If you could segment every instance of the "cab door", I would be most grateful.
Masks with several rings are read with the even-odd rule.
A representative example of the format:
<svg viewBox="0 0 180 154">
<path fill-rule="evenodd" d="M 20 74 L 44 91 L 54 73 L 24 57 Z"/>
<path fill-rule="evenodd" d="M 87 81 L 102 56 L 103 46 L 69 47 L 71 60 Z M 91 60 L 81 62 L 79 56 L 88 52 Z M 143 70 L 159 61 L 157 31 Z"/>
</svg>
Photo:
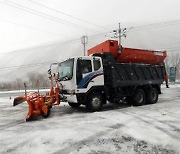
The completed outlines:
<svg viewBox="0 0 180 154">
<path fill-rule="evenodd" d="M 77 88 L 87 88 L 87 84 L 86 83 L 88 80 L 89 75 L 92 73 L 92 63 L 91 59 L 80 59 L 80 57 L 77 61 L 76 76 L 77 84 Z"/>
<path fill-rule="evenodd" d="M 84 89 L 88 90 L 93 86 L 105 85 L 104 84 L 104 79 L 102 63 L 101 58 L 97 57 L 98 58 L 92 57 L 88 58 L 90 59 L 80 59 L 80 57 L 77 61 L 76 79 L 77 81 L 77 89 Z"/>
</svg>

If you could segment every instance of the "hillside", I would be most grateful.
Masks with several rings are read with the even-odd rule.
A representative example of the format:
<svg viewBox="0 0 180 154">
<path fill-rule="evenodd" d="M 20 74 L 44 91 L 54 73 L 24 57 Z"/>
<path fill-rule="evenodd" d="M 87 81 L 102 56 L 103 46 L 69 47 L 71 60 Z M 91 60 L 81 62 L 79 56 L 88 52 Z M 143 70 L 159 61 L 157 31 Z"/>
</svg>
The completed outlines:
<svg viewBox="0 0 180 154">
<path fill-rule="evenodd" d="M 35 72 L 47 74 L 47 71 L 51 62 L 59 62 L 69 57 L 83 55 L 83 46 L 79 40 L 72 42 L 57 43 L 44 45 L 37 47 L 33 47 L 28 49 L 24 49 L 15 51 L 5 54 L 0 54 L 0 82 L 7 81 L 12 81 L 18 78 L 22 80 L 26 80 L 27 73 L 31 72 Z M 180 33 L 180 30 L 177 25 L 172 25 L 171 27 L 152 28 L 150 27 L 147 31 L 135 29 L 137 30 L 131 30 L 127 32 L 127 37 L 122 39 L 122 45 L 126 47 L 139 48 L 157 50 L 167 50 L 168 54 L 178 52 L 179 45 L 178 40 L 180 39 L 180 35 L 177 35 L 177 33 Z M 88 49 L 97 44 L 103 41 L 108 39 L 112 39 L 113 34 L 108 35 L 102 35 L 99 37 L 93 38 L 89 38 L 88 43 L 86 49 Z"/>
</svg>

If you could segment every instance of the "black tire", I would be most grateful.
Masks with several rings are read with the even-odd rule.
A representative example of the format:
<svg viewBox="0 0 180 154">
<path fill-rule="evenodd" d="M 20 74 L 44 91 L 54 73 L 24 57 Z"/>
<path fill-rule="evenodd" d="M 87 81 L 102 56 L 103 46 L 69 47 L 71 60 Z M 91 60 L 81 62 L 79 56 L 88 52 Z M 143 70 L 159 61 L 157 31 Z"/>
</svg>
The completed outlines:
<svg viewBox="0 0 180 154">
<path fill-rule="evenodd" d="M 113 100 L 109 100 L 110 103 L 114 104 L 118 104 L 117 101 Z"/>
<path fill-rule="evenodd" d="M 93 92 L 95 93 L 92 93 L 88 96 L 87 101 L 86 107 L 88 111 L 92 112 L 97 111 L 98 111 L 102 110 L 103 106 L 103 99 L 101 94 L 100 96 L 100 94 L 96 92 L 97 93 Z"/>
<path fill-rule="evenodd" d="M 159 97 L 158 92 L 156 88 L 151 88 L 146 94 L 146 103 L 149 104 L 155 104 L 158 100 L 158 95 Z"/>
<path fill-rule="evenodd" d="M 129 96 L 128 97 L 127 96 L 125 100 L 127 104 L 128 105 L 132 105 L 133 103 L 133 98 Z"/>
<path fill-rule="evenodd" d="M 74 103 L 68 102 L 69 105 L 73 108 L 80 108 L 78 107 L 82 104 L 78 103 Z"/>
<path fill-rule="evenodd" d="M 144 91 L 142 89 L 138 89 L 133 97 L 133 105 L 136 106 L 140 106 L 144 105 L 146 98 Z"/>
<path fill-rule="evenodd" d="M 50 114 L 50 109 L 48 107 L 48 111 L 46 115 L 42 110 L 41 112 L 41 116 L 45 118 L 48 118 Z"/>
</svg>

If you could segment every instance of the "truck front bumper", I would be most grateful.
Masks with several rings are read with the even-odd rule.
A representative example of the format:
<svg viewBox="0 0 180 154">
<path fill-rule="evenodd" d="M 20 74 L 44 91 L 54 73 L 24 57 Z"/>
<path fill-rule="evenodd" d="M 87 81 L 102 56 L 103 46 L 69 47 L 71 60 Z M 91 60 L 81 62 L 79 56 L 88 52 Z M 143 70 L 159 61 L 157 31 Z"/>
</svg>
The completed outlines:
<svg viewBox="0 0 180 154">
<path fill-rule="evenodd" d="M 73 103 L 78 103 L 77 98 L 75 94 L 64 94 L 63 96 L 65 101 Z"/>
</svg>

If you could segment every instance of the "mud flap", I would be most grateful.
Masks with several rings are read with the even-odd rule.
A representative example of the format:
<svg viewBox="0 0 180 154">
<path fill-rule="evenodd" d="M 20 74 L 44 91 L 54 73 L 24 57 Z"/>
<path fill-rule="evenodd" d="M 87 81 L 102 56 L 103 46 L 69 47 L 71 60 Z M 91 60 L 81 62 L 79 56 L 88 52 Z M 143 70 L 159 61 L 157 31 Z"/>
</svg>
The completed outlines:
<svg viewBox="0 0 180 154">
<path fill-rule="evenodd" d="M 13 106 L 19 105 L 20 104 L 24 102 L 25 100 L 25 98 L 23 97 L 16 97 L 13 102 Z"/>
</svg>

